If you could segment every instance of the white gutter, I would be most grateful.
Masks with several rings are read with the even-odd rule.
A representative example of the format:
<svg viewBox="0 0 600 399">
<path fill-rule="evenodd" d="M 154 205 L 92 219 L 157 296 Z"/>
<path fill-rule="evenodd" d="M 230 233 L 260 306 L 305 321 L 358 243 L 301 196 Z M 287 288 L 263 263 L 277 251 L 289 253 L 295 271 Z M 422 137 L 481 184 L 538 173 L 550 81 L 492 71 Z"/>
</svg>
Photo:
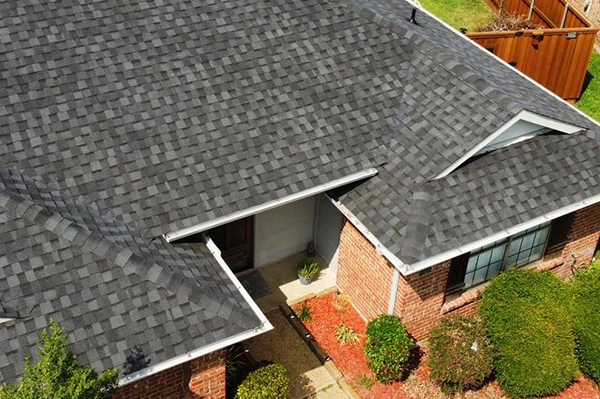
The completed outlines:
<svg viewBox="0 0 600 399">
<path fill-rule="evenodd" d="M 344 177 L 288 196 L 239 211 L 230 214 L 222 217 L 187 228 L 173 232 L 164 234 L 163 237 L 168 243 L 195 234 L 199 233 L 224 224 L 250 216 L 290 203 L 318 194 L 358 181 L 377 175 L 377 171 L 374 167 L 369 169 L 349 175 Z"/>
<path fill-rule="evenodd" d="M 218 263 L 226 274 L 234 284 L 235 288 L 239 291 L 241 295 L 249 305 L 251 309 L 259 319 L 266 330 L 263 331 L 268 331 L 274 328 L 244 287 L 243 286 L 230 268 L 222 258 L 220 249 L 215 244 L 210 237 L 206 236 L 206 245 L 207 247 L 216 259 Z"/>
<path fill-rule="evenodd" d="M 469 42 L 477 48 L 487 57 L 491 57 L 498 61 L 507 68 L 521 76 L 556 99 L 562 102 L 594 124 L 600 127 L 600 123 L 588 115 L 554 93 L 519 70 L 511 66 L 505 61 L 490 52 L 448 24 L 429 11 L 421 7 L 421 11 L 445 27 L 454 34 Z M 410 1 L 406 1 L 410 4 Z"/>
<path fill-rule="evenodd" d="M 330 200 L 343 215 L 359 230 L 376 249 L 378 253 L 382 255 L 399 271 L 404 275 L 408 270 L 408 266 L 405 264 L 383 245 L 368 229 L 364 224 L 357 219 L 347 207 L 340 202 L 330 198 Z"/>
<path fill-rule="evenodd" d="M 505 238 L 516 234 L 567 214 L 595 204 L 600 202 L 600 194 L 575 203 L 568 206 L 512 227 L 496 234 L 438 255 L 426 259 L 410 265 L 405 275 L 410 275 L 440 263 L 454 258 L 463 254 Z"/>
<path fill-rule="evenodd" d="M 209 238 L 206 244 L 208 248 L 214 256 L 221 267 L 232 281 L 236 288 L 247 302 L 252 310 L 261 322 L 260 326 L 206 346 L 172 358 L 168 360 L 128 375 L 119 380 L 119 388 L 158 373 L 165 370 L 221 349 L 243 341 L 271 330 L 274 328 L 236 277 L 221 257 L 221 252 Z"/>
</svg>

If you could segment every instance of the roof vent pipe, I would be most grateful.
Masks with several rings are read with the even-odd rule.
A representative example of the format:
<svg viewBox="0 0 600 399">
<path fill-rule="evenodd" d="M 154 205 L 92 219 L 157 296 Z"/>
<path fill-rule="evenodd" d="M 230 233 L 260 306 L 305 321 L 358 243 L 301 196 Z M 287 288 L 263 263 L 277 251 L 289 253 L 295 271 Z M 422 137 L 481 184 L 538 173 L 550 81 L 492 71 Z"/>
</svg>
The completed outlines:
<svg viewBox="0 0 600 399">
<path fill-rule="evenodd" d="M 408 21 L 413 24 L 418 25 L 417 21 L 416 20 L 417 7 L 413 7 L 411 14 L 410 20 L 409 18 Z"/>
</svg>

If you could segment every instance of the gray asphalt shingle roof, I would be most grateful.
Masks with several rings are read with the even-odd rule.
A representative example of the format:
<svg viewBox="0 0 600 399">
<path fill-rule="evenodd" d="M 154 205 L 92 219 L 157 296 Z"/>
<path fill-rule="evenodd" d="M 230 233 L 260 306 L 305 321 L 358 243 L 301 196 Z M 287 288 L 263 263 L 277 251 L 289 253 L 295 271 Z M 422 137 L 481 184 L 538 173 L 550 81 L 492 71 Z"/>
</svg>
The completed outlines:
<svg viewBox="0 0 600 399">
<path fill-rule="evenodd" d="M 341 197 L 342 202 L 398 257 L 409 263 L 477 238 L 583 197 L 598 194 L 598 164 L 592 160 L 600 130 L 594 123 L 425 14 L 417 14 L 418 26 L 407 22 L 412 7 L 402 1 L 374 0 L 241 0 L 101 0 L 96 2 L 25 0 L 0 2 L 0 174 L 3 184 L 0 236 L 0 290 L 8 301 L 1 306 L 32 310 L 31 316 L 16 324 L 19 334 L 11 335 L 0 328 L 0 372 L 8 379 L 23 371 L 12 361 L 23 357 L 49 315 L 64 323 L 89 363 L 99 367 L 122 366 L 124 351 L 138 343 L 158 361 L 257 325 L 245 302 L 204 246 L 167 245 L 155 237 L 286 196 L 375 166 L 380 173 Z M 431 179 L 523 109 L 588 129 L 571 137 L 544 136 L 486 155 L 436 182 Z M 136 327 L 127 335 L 122 323 Z"/>
<path fill-rule="evenodd" d="M 411 53 L 409 41 L 349 11 L 341 3 L 316 1 L 238 2 L 163 1 L 157 2 L 102 1 L 82 5 L 77 1 L 62 0 L 47 6 L 45 1 L 26 0 L 20 8 L 0 3 L 4 36 L 0 48 L 3 58 L 2 77 L 6 82 L 0 96 L 0 151 L 4 162 L 74 196 L 84 196 L 88 202 L 126 222 L 133 222 L 148 236 L 153 237 L 303 190 L 382 163 L 396 113 L 395 105 L 402 92 L 401 82 Z"/>
<path fill-rule="evenodd" d="M 387 163 L 378 168 L 379 174 L 348 193 L 341 189 L 336 194 L 351 212 L 398 258 L 409 265 L 416 262 L 478 240 L 582 199 L 600 194 L 597 177 L 600 167 L 593 159 L 598 147 L 600 127 L 466 40 L 450 32 L 439 23 L 423 13 L 417 13 L 418 27 L 411 26 L 404 16 L 410 15 L 410 6 L 403 2 L 389 2 L 385 0 L 351 1 L 351 9 L 384 25 L 392 25 L 395 31 L 410 30 L 411 40 L 415 45 L 395 126 L 395 134 L 389 145 Z M 543 137 L 548 145 L 536 140 L 526 144 L 534 147 L 517 146 L 497 151 L 514 157 L 512 167 L 502 166 L 507 160 L 494 153 L 483 156 L 479 161 L 462 167 L 440 180 L 432 181 L 441 171 L 523 110 L 582 127 L 583 131 L 572 136 Z M 543 162 L 555 158 L 554 165 L 528 170 L 532 163 Z M 466 182 L 462 174 L 478 166 L 482 170 Z M 503 174 L 493 173 L 496 169 L 482 167 L 496 161 Z"/>
<path fill-rule="evenodd" d="M 83 362 L 99 370 L 114 367 L 124 369 L 127 352 L 138 345 L 148 357 L 153 365 L 260 326 L 261 322 L 203 244 L 172 245 L 146 239 L 130 227 L 101 213 L 79 200 L 73 200 L 13 170 L 0 166 L 0 277 L 1 305 L 20 317 L 0 327 L 0 377 L 9 382 L 23 373 L 24 358 L 37 354 L 36 344 L 40 330 L 47 327 L 50 318 L 56 319 L 67 332 L 73 349 Z"/>
</svg>

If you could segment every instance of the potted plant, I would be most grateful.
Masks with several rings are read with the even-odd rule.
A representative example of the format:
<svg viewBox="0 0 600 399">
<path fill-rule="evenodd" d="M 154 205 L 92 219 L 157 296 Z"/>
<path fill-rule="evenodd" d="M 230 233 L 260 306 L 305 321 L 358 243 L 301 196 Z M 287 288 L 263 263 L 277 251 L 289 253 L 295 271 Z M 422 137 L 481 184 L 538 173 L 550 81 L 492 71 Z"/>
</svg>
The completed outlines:
<svg viewBox="0 0 600 399">
<path fill-rule="evenodd" d="M 303 258 L 298 261 L 298 273 L 299 279 L 302 285 L 308 285 L 319 276 L 320 268 L 318 262 L 311 258 Z"/>
</svg>

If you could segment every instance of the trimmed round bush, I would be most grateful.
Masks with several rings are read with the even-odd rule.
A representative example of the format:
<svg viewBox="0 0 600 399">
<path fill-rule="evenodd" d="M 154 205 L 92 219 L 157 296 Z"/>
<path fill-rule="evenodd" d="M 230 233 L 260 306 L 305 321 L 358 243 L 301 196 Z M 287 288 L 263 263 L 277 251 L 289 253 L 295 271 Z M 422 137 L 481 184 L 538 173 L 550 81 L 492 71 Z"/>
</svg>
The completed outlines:
<svg viewBox="0 0 600 399">
<path fill-rule="evenodd" d="M 476 319 L 457 316 L 445 319 L 431 332 L 429 340 L 430 353 L 429 358 L 429 364 L 431 371 L 430 378 L 441 386 L 446 393 L 462 392 L 466 389 L 476 389 L 481 387 L 490 376 L 493 370 L 493 363 L 494 351 L 482 322 Z"/>
<path fill-rule="evenodd" d="M 236 399 L 287 399 L 290 394 L 289 386 L 290 382 L 286 369 L 281 364 L 271 364 L 260 368 L 250 373 L 239 386 L 236 395 Z"/>
<path fill-rule="evenodd" d="M 600 383 L 600 262 L 596 262 L 590 266 L 587 270 L 577 275 L 571 284 L 571 291 L 573 295 L 574 325 L 577 349 L 577 354 L 582 371 L 597 383 Z"/>
<path fill-rule="evenodd" d="M 377 380 L 385 384 L 399 380 L 403 373 L 410 357 L 410 351 L 414 344 L 400 320 L 397 317 L 389 315 L 382 315 L 368 323 L 366 333 L 366 342 L 364 348 L 364 352 L 367 359 L 369 368 L 373 371 Z"/>
<path fill-rule="evenodd" d="M 575 343 L 573 331 L 573 319 L 570 313 L 570 297 L 565 283 L 549 272 L 539 272 L 530 270 L 512 269 L 493 279 L 490 285 L 483 293 L 479 308 L 479 313 L 498 353 L 495 363 L 496 375 L 498 382 L 508 395 L 515 398 L 536 397 L 558 394 L 574 380 L 578 372 L 577 360 L 575 356 Z"/>
</svg>

